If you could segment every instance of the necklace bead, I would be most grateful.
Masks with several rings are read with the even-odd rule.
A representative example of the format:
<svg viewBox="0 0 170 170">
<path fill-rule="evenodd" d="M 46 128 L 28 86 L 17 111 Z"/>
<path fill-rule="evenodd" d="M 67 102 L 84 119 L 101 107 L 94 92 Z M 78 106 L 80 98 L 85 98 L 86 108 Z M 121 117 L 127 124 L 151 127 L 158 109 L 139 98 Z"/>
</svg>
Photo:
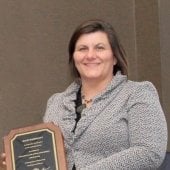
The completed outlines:
<svg viewBox="0 0 170 170">
<path fill-rule="evenodd" d="M 84 94 L 83 96 L 82 94 L 81 99 L 82 97 L 82 103 L 89 104 L 94 100 L 91 99 L 86 99 Z"/>
</svg>

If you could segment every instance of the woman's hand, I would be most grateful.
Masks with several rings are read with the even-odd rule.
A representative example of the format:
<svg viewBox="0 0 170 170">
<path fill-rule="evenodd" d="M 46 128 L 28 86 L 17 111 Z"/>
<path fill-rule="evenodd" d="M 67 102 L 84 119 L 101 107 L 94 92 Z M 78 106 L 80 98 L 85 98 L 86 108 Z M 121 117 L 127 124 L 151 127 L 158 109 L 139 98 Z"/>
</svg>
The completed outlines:
<svg viewBox="0 0 170 170">
<path fill-rule="evenodd" d="M 0 156 L 0 166 L 2 167 L 6 167 L 6 160 L 5 162 L 6 158 L 6 157 L 5 153 L 2 153 Z"/>
</svg>

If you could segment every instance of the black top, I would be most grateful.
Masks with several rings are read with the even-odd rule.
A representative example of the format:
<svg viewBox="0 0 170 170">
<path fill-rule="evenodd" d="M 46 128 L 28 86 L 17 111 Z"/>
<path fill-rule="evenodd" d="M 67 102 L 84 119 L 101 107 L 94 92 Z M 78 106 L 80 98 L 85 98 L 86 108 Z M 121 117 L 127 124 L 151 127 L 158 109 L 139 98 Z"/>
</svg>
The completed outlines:
<svg viewBox="0 0 170 170">
<path fill-rule="evenodd" d="M 76 120 L 75 126 L 73 130 L 73 134 L 74 133 L 77 126 L 77 124 L 81 117 L 81 113 L 84 107 L 84 105 L 82 105 L 81 92 L 81 87 L 77 93 L 77 97 L 75 101 L 75 106 L 76 104 L 75 108 L 76 112 L 76 117 L 75 122 Z M 76 170 L 75 164 L 74 163 L 72 170 Z"/>
<path fill-rule="evenodd" d="M 81 94 L 81 89 L 79 89 L 78 93 L 77 91 L 77 96 L 75 102 L 76 117 L 75 122 L 76 120 L 75 124 L 75 128 L 74 126 L 73 132 L 74 134 L 77 124 L 81 117 L 81 113 L 83 109 L 82 105 L 83 107 L 82 103 Z"/>
</svg>

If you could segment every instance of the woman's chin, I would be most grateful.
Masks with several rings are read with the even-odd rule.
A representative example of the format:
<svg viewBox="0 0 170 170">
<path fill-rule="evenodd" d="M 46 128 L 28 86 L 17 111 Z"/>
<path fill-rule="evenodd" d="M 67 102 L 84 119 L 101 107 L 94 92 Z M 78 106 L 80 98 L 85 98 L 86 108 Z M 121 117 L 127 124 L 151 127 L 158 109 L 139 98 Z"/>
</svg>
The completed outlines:
<svg viewBox="0 0 170 170">
<path fill-rule="evenodd" d="M 92 80 L 90 81 L 94 80 L 98 80 L 101 79 L 101 76 L 93 75 L 87 75 L 89 76 L 82 77 L 82 79 L 87 80 Z"/>
</svg>

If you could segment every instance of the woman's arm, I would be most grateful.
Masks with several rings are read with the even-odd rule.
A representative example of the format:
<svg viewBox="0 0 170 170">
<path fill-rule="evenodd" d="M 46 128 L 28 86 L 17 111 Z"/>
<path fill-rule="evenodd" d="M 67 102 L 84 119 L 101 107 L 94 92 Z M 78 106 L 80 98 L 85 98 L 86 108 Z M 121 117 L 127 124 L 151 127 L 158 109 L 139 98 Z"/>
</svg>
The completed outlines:
<svg viewBox="0 0 170 170">
<path fill-rule="evenodd" d="M 130 147 L 127 149 L 112 155 L 95 163 L 80 169 L 83 170 L 101 170 L 105 169 L 120 170 L 147 170 L 156 169 L 160 166 L 164 159 L 166 150 L 167 142 L 167 126 L 164 114 L 162 110 L 157 92 L 155 88 L 151 83 L 147 82 L 142 82 L 144 83 L 140 83 L 134 93 L 130 97 L 127 105 L 128 107 L 128 117 L 129 139 Z"/>
</svg>

